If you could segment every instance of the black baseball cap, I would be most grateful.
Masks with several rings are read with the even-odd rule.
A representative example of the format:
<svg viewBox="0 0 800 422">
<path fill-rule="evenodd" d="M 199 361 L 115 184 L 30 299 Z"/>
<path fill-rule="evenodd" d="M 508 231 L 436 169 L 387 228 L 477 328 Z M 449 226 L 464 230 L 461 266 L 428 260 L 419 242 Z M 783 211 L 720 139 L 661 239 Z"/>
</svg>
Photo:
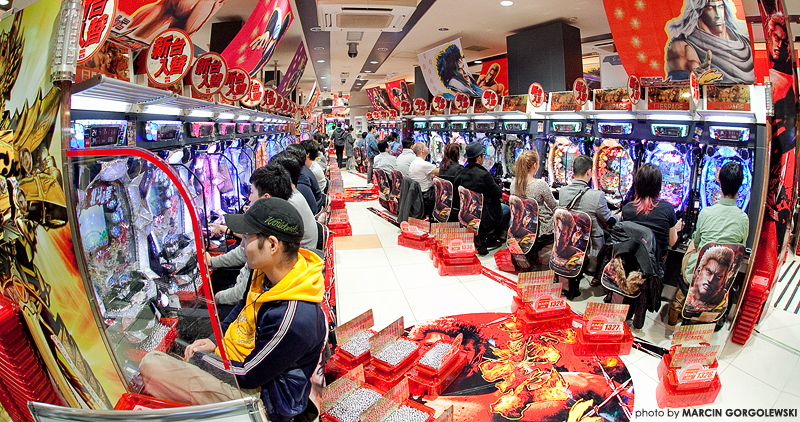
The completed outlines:
<svg viewBox="0 0 800 422">
<path fill-rule="evenodd" d="M 480 142 L 472 142 L 466 146 L 465 156 L 469 159 L 478 157 L 485 154 L 485 150 L 484 145 Z"/>
<path fill-rule="evenodd" d="M 300 243 L 304 234 L 304 228 L 302 219 L 299 213 L 288 201 L 278 198 L 271 197 L 258 199 L 244 214 L 229 214 L 225 215 L 226 224 L 232 232 L 240 234 L 263 234 L 276 237 L 277 239 L 285 242 Z"/>
</svg>

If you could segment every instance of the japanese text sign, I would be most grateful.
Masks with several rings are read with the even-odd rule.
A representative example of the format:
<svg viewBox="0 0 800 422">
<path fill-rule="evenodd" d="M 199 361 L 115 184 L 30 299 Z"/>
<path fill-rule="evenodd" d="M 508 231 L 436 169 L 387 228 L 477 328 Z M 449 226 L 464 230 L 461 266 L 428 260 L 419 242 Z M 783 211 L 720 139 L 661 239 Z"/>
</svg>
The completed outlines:
<svg viewBox="0 0 800 422">
<path fill-rule="evenodd" d="M 206 95 L 212 95 L 216 93 L 221 89 L 223 81 L 225 80 L 228 72 L 227 65 L 223 57 L 216 53 L 211 52 L 202 55 L 196 60 L 192 68 L 191 77 L 192 86 L 196 92 Z"/>
<path fill-rule="evenodd" d="M 147 53 L 147 71 L 148 77 L 154 85 L 164 87 L 169 86 L 179 81 L 188 73 L 191 63 L 193 45 L 189 37 L 185 32 L 175 29 L 169 29 L 156 36 Z"/>
<path fill-rule="evenodd" d="M 111 22 L 116 12 L 117 5 L 115 0 L 85 0 L 83 4 L 83 14 L 79 40 L 78 63 L 83 63 L 89 60 L 100 48 L 110 32 L 111 26 Z"/>
</svg>

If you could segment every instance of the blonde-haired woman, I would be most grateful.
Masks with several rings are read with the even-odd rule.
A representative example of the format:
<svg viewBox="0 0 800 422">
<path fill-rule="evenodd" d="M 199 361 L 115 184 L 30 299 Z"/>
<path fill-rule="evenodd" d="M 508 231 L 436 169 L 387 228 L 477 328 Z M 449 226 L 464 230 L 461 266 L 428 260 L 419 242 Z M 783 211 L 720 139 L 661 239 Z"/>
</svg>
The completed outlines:
<svg viewBox="0 0 800 422">
<path fill-rule="evenodd" d="M 540 158 L 537 150 L 524 150 L 516 160 L 515 167 L 516 172 L 514 184 L 512 186 L 512 195 L 533 199 L 537 202 L 539 210 L 538 219 L 539 223 L 538 234 L 533 251 L 537 253 L 539 265 L 537 269 L 543 269 L 548 267 L 554 241 L 553 230 L 554 230 L 553 213 L 558 204 L 548 184 L 542 179 L 535 177 L 539 169 Z"/>
</svg>

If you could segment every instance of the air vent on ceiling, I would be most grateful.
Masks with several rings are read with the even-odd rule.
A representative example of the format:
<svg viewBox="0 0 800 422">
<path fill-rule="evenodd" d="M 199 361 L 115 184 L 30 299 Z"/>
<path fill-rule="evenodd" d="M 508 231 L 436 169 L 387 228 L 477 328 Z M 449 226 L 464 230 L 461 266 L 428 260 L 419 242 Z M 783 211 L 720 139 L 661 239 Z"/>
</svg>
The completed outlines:
<svg viewBox="0 0 800 422">
<path fill-rule="evenodd" d="M 416 8 L 418 0 L 317 0 L 319 26 L 325 31 L 374 31 L 397 32 L 401 31 Z"/>
<path fill-rule="evenodd" d="M 488 47 L 481 46 L 475 45 L 471 45 L 473 46 L 466 47 L 462 50 L 469 51 L 480 52 L 488 49 Z"/>
<path fill-rule="evenodd" d="M 363 37 L 363 32 L 359 31 L 348 31 L 347 34 L 347 41 L 349 42 L 353 42 L 362 41 Z"/>
</svg>

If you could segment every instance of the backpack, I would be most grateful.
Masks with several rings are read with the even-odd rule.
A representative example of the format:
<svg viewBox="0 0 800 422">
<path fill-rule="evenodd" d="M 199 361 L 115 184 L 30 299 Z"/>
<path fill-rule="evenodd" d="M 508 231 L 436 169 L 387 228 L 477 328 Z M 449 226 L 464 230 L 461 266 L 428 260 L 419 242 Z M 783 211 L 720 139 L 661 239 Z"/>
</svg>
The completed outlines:
<svg viewBox="0 0 800 422">
<path fill-rule="evenodd" d="M 553 212 L 554 226 L 554 244 L 549 266 L 556 274 L 568 278 L 574 278 L 581 273 L 590 243 L 592 223 L 591 218 L 587 213 L 573 210 L 574 207 L 588 190 L 588 186 L 580 192 L 570 203 L 567 207 L 557 207 Z"/>
</svg>

